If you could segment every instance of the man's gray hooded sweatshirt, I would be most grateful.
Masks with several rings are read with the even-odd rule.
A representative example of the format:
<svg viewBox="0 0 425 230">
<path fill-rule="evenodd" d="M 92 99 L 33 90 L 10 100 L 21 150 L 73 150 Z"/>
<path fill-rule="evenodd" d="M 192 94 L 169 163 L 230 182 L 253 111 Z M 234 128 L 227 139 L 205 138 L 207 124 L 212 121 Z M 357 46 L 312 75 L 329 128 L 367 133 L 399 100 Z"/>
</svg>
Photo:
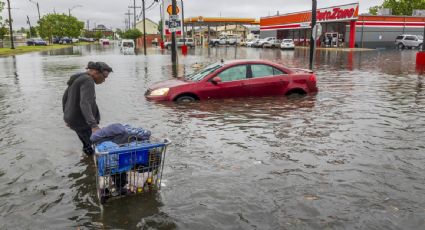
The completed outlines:
<svg viewBox="0 0 425 230">
<path fill-rule="evenodd" d="M 92 77 L 86 73 L 77 73 L 79 74 L 72 75 L 67 83 L 68 87 L 65 91 L 63 96 L 62 101 L 64 116 L 64 120 L 72 129 L 77 130 L 81 130 L 93 128 L 98 127 L 100 119 L 100 115 L 98 107 L 96 103 L 95 88 L 95 83 Z"/>
</svg>

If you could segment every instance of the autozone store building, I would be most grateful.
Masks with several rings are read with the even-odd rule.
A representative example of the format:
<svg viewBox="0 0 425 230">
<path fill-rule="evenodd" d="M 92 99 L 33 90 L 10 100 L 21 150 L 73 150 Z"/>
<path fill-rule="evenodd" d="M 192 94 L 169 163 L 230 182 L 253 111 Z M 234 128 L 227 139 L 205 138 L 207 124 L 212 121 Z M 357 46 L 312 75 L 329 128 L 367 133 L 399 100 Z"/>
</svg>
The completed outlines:
<svg viewBox="0 0 425 230">
<path fill-rule="evenodd" d="M 394 47 L 394 42 L 397 35 L 404 34 L 413 34 L 422 35 L 424 31 L 425 21 L 425 17 L 401 16 L 381 16 L 359 15 L 359 3 L 350 4 L 319 9 L 317 11 L 317 22 L 322 25 L 322 35 L 317 43 L 318 46 L 359 48 L 377 48 Z M 292 38 L 298 46 L 308 46 L 311 35 L 311 11 L 305 11 L 268 17 L 262 17 L 260 20 L 260 34 L 261 38 L 270 37 L 276 37 L 279 39 Z"/>
</svg>

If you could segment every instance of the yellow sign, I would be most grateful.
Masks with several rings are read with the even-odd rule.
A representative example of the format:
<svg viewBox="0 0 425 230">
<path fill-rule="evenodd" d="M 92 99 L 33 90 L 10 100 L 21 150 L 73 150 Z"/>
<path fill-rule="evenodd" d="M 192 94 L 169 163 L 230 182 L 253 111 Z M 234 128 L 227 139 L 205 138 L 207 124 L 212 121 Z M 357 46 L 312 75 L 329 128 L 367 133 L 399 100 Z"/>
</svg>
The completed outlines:
<svg viewBox="0 0 425 230">
<path fill-rule="evenodd" d="M 172 15 L 172 5 L 169 5 L 167 8 L 167 13 L 170 15 Z M 180 11 L 178 6 L 176 6 L 176 14 L 179 14 L 179 10 Z"/>
</svg>

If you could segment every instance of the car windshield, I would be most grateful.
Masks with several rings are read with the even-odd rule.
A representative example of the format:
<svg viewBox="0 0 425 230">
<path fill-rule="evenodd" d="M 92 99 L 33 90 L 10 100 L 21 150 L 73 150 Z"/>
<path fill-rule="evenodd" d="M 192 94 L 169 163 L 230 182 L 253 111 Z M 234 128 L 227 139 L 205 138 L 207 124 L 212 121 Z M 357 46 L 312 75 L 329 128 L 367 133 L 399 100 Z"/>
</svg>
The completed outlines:
<svg viewBox="0 0 425 230">
<path fill-rule="evenodd" d="M 214 63 L 203 68 L 198 71 L 191 74 L 185 77 L 186 80 L 195 81 L 199 81 L 201 80 L 209 74 L 222 67 L 224 65 L 221 63 Z"/>
<path fill-rule="evenodd" d="M 292 43 L 293 41 L 289 39 L 286 39 L 282 41 L 285 43 Z"/>
</svg>

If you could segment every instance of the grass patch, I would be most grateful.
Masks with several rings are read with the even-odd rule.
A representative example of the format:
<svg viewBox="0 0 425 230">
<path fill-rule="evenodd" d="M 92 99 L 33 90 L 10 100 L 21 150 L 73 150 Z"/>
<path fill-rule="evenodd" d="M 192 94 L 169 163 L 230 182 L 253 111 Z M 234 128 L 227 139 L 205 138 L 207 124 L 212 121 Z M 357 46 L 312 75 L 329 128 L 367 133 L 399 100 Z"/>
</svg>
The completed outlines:
<svg viewBox="0 0 425 230">
<path fill-rule="evenodd" d="M 11 55 L 26 53 L 30 52 L 34 52 L 50 50 L 56 49 L 69 48 L 67 47 L 86 45 L 91 43 L 85 42 L 78 42 L 80 43 L 63 45 L 59 44 L 55 44 L 44 46 L 23 46 L 15 47 L 15 49 L 5 48 L 0 48 L 0 56 Z"/>
</svg>

